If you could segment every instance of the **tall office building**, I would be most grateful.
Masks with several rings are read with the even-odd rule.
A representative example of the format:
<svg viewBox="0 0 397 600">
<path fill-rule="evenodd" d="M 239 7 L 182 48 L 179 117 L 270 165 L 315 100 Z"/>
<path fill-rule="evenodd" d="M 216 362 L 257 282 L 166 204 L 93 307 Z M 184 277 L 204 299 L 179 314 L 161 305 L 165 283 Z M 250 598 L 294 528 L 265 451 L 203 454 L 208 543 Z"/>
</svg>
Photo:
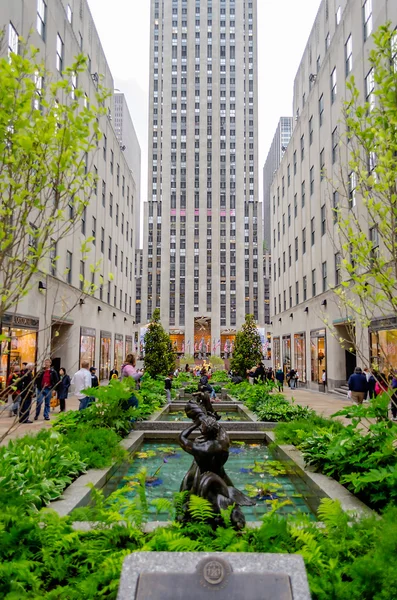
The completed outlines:
<svg viewBox="0 0 397 600">
<path fill-rule="evenodd" d="M 88 165 L 97 180 L 81 220 L 66 237 L 58 240 L 51 253 L 43 262 L 28 293 L 2 318 L 1 331 L 10 339 L 1 345 L 0 364 L 0 387 L 3 387 L 12 367 L 27 362 L 42 364 L 42 359 L 50 355 L 56 368 L 63 366 L 71 373 L 77 370 L 82 359 L 97 367 L 100 380 L 107 380 L 113 364 L 121 366 L 126 353 L 131 352 L 137 339 L 135 323 L 135 238 L 137 234 L 133 219 L 138 209 L 139 199 L 137 193 L 138 177 L 132 170 L 115 134 L 113 114 L 113 94 L 105 101 L 106 113 L 99 120 L 99 127 L 103 135 L 98 146 L 88 157 Z M 15 0 L 0 3 L 0 28 L 4 27 L 5 39 L 0 51 L 0 57 L 20 52 L 19 37 L 29 38 L 29 43 L 38 49 L 40 57 L 54 80 L 65 77 L 64 70 L 71 65 L 78 54 L 83 53 L 88 57 L 87 69 L 77 75 L 76 84 L 84 93 L 85 101 L 95 103 L 99 78 L 107 89 L 114 90 L 114 82 L 87 1 L 43 0 Z M 86 294 L 83 289 L 83 278 L 97 286 L 94 294 Z M 81 248 L 89 237 L 88 251 L 83 254 Z M 90 272 L 93 265 L 100 265 L 98 272 Z M 54 263 L 54 255 L 59 257 Z"/>
<path fill-rule="evenodd" d="M 336 388 L 346 381 L 363 356 L 367 362 L 382 364 L 378 346 L 387 347 L 391 363 L 397 369 L 397 319 L 395 314 L 384 316 L 379 312 L 364 331 L 358 322 L 355 331 L 355 342 L 360 351 L 356 356 L 340 344 L 339 339 L 351 340 L 351 318 L 331 288 L 339 285 L 345 272 L 341 263 L 341 251 L 334 208 L 350 209 L 359 221 L 368 226 L 368 239 L 376 244 L 378 233 L 368 218 L 368 212 L 355 185 L 355 172 L 349 164 L 351 147 L 348 142 L 342 113 L 344 101 L 351 96 L 346 83 L 353 75 L 360 94 L 360 102 L 376 103 L 374 75 L 368 56 L 374 48 L 373 31 L 390 20 L 393 29 L 397 27 L 397 2 L 389 0 L 322 0 L 295 79 L 293 109 L 296 121 L 292 137 L 271 185 L 272 252 L 272 292 L 273 352 L 274 364 L 280 364 L 287 372 L 291 367 L 299 371 L 301 383 L 313 389 L 323 389 L 322 378 L 325 370 L 328 388 Z"/>
<path fill-rule="evenodd" d="M 139 142 L 129 110 L 124 93 L 118 92 L 114 96 L 114 129 L 120 144 L 120 148 L 131 171 L 135 184 L 134 196 L 137 202 L 133 202 L 134 210 L 133 218 L 135 235 L 135 249 L 140 248 L 140 225 L 141 171 L 141 151 Z"/>
<path fill-rule="evenodd" d="M 280 165 L 282 159 L 292 135 L 293 129 L 293 117 L 281 117 L 280 119 L 267 156 L 263 170 L 263 194 L 264 226 L 264 239 L 266 251 L 270 252 L 271 246 L 271 217 L 270 213 L 271 201 L 271 187 L 273 179 Z"/>
<path fill-rule="evenodd" d="M 145 247 L 142 286 L 142 321 L 150 319 L 155 308 L 160 308 L 162 322 L 170 332 L 175 348 L 181 353 L 224 353 L 232 346 L 236 330 L 241 326 L 247 313 L 253 313 L 259 324 L 263 324 L 263 300 L 261 206 L 258 200 L 257 151 L 257 0 L 151 0 L 151 17 L 148 200 L 144 208 Z"/>
</svg>

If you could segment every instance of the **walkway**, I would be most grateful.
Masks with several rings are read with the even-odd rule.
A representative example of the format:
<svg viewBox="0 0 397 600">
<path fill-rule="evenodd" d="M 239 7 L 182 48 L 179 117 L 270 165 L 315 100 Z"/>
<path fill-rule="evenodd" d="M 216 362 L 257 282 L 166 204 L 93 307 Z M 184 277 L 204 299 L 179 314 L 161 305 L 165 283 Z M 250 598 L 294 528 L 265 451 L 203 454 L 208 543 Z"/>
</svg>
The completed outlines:
<svg viewBox="0 0 397 600">
<path fill-rule="evenodd" d="M 43 415 L 43 406 L 38 421 L 33 420 L 35 407 L 34 405 L 31 411 L 30 419 L 34 422 L 31 424 L 21 424 L 17 423 L 15 417 L 10 417 L 10 410 L 4 410 L 4 405 L 0 405 L 0 440 L 3 436 L 11 428 L 13 428 L 1 445 L 8 443 L 9 439 L 14 439 L 30 433 L 34 434 L 43 429 L 47 429 L 51 426 L 51 422 L 56 415 L 59 414 L 59 407 L 51 411 L 50 421 L 45 421 Z M 76 396 L 70 396 L 66 402 L 66 410 L 78 410 L 79 402 Z"/>
<path fill-rule="evenodd" d="M 284 388 L 284 394 L 288 400 L 294 398 L 297 404 L 304 406 L 307 406 L 315 410 L 318 414 L 327 418 L 331 417 L 331 415 L 345 407 L 352 405 L 352 401 L 346 398 L 342 398 L 336 394 L 313 391 L 306 389 L 290 389 L 287 385 Z"/>
</svg>

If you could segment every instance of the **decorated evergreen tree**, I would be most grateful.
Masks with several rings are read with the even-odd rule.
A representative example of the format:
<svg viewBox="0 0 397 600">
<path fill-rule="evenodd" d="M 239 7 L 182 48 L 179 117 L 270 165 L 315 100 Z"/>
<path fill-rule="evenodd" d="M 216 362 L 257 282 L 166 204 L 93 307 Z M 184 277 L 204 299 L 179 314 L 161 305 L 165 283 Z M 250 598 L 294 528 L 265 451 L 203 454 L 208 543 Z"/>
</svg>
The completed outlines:
<svg viewBox="0 0 397 600">
<path fill-rule="evenodd" d="M 153 313 L 152 320 L 148 327 L 145 337 L 145 348 L 144 367 L 146 372 L 153 377 L 157 375 L 166 375 L 175 368 L 175 355 L 172 348 L 172 344 L 168 334 L 165 331 L 160 322 L 160 313 L 159 309 L 155 309 Z"/>
<path fill-rule="evenodd" d="M 247 315 L 245 322 L 241 330 L 236 334 L 235 347 L 233 352 L 233 356 L 231 360 L 231 368 L 235 374 L 245 377 L 247 369 L 250 369 L 255 366 L 258 362 L 262 360 L 262 352 L 261 341 L 253 315 Z"/>
</svg>

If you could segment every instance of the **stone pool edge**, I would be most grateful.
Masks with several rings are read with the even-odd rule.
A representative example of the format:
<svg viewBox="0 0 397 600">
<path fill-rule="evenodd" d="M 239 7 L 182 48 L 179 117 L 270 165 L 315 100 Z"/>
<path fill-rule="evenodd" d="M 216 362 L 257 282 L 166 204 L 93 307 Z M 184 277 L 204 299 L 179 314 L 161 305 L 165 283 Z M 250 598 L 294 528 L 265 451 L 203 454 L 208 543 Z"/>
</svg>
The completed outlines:
<svg viewBox="0 0 397 600">
<path fill-rule="evenodd" d="M 344 511 L 352 511 L 360 516 L 369 516 L 375 514 L 372 510 L 352 494 L 343 486 L 335 480 L 324 475 L 305 468 L 303 457 L 301 452 L 292 445 L 276 445 L 275 440 L 275 434 L 269 431 L 260 431 L 242 432 L 232 431 L 232 438 L 236 440 L 259 441 L 265 441 L 272 445 L 272 449 L 278 459 L 292 466 L 295 475 L 304 481 L 310 492 L 314 494 L 317 499 L 328 498 L 335 500 L 339 500 Z M 91 469 L 77 479 L 65 489 L 61 498 L 49 504 L 48 508 L 55 510 L 61 517 L 69 515 L 76 508 L 86 506 L 90 501 L 92 493 L 88 484 L 92 484 L 95 489 L 99 490 L 103 488 L 119 467 L 121 463 L 115 463 L 106 469 Z M 147 439 L 165 439 L 175 440 L 177 431 L 166 430 L 162 431 L 133 431 L 125 439 L 120 442 L 120 446 L 131 454 Z M 262 522 L 254 522 L 256 526 L 260 526 Z M 170 522 L 161 522 L 163 527 Z"/>
</svg>

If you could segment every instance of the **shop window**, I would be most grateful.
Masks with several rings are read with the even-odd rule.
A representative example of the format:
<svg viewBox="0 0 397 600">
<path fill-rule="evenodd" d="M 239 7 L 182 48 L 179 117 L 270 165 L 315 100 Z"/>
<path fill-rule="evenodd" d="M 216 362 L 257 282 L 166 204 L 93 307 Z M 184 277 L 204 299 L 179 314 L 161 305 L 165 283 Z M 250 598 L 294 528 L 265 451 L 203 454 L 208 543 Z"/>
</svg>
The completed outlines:
<svg viewBox="0 0 397 600">
<path fill-rule="evenodd" d="M 311 359 L 311 381 L 317 383 L 322 383 L 322 378 L 323 370 L 327 371 L 326 370 L 326 336 L 325 331 L 323 328 L 322 330 L 312 331 L 310 335 Z"/>
</svg>

